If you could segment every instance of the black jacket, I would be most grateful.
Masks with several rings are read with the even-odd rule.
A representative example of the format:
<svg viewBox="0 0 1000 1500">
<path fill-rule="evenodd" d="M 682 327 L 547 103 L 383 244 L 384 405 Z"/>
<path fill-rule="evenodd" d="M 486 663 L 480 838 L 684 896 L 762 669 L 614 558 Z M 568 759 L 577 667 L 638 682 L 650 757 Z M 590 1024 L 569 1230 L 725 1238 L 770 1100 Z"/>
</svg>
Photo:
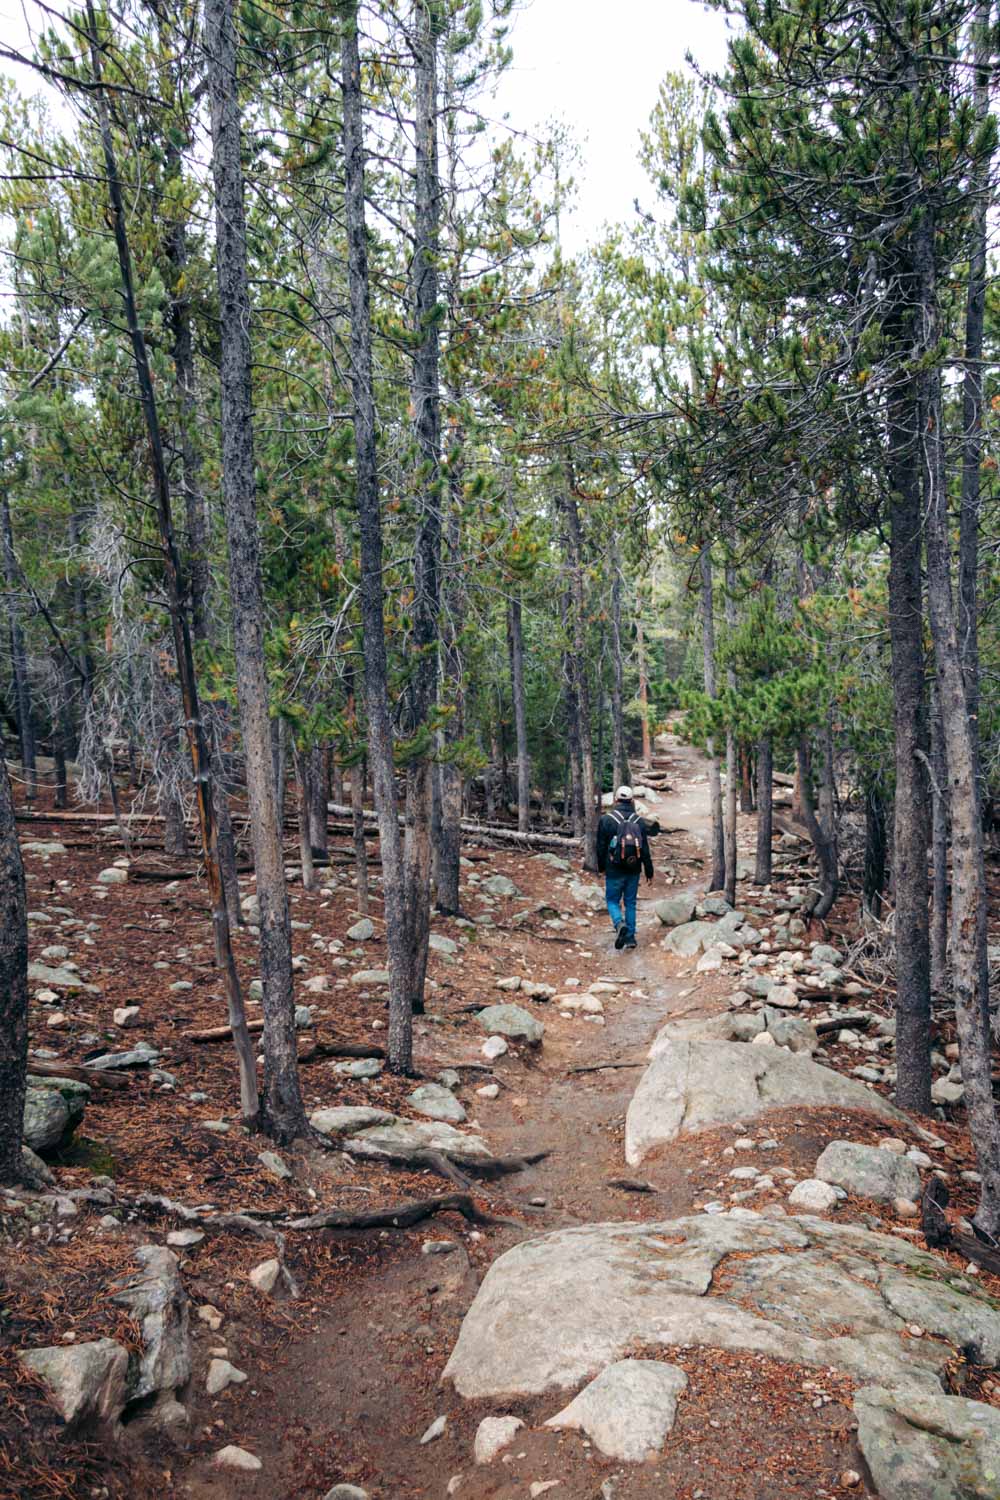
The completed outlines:
<svg viewBox="0 0 1000 1500">
<path fill-rule="evenodd" d="M 598 869 L 602 874 L 607 870 L 608 851 L 611 841 L 620 830 L 621 825 L 617 818 L 605 813 L 600 820 L 597 833 L 596 850 Z M 639 816 L 637 820 L 641 829 L 641 856 L 643 869 L 647 877 L 651 879 L 653 875 L 653 864 L 648 841 L 649 830 L 646 822 Z M 619 801 L 614 804 L 614 811 L 626 818 L 637 815 L 634 801 Z"/>
</svg>

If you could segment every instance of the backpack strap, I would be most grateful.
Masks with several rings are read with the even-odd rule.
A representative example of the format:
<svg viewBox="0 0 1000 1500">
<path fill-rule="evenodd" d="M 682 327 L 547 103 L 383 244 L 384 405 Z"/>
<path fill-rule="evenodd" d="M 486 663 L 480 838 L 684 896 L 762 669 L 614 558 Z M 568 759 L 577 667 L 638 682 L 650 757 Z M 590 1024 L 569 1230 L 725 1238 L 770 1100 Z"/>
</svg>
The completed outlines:
<svg viewBox="0 0 1000 1500">
<path fill-rule="evenodd" d="M 607 815 L 616 820 L 620 826 L 624 826 L 630 820 L 617 809 L 612 806 Z"/>
</svg>

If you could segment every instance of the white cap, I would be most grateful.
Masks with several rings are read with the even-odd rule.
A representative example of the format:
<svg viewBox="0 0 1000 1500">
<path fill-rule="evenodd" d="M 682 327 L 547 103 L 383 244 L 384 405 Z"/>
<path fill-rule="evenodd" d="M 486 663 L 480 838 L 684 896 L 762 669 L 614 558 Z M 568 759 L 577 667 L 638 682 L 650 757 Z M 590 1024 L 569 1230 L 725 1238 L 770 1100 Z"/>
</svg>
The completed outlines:
<svg viewBox="0 0 1000 1500">
<path fill-rule="evenodd" d="M 627 785 L 621 785 L 616 792 L 616 800 L 632 800 L 633 796 L 632 788 Z"/>
</svg>

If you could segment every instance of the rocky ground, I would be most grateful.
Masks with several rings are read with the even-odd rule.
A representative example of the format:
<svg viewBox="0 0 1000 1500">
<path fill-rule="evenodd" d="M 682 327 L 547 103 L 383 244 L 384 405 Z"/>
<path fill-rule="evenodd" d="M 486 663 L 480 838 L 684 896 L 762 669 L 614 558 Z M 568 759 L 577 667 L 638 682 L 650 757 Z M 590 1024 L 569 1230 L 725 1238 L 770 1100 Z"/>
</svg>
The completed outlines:
<svg viewBox="0 0 1000 1500">
<path fill-rule="evenodd" d="M 889 1500 L 1000 1496 L 1000 1282 L 953 1255 L 925 1251 L 915 1204 L 929 1173 L 946 1179 L 956 1219 L 976 1201 L 953 1037 L 943 1025 L 936 1043 L 935 1121 L 915 1122 L 892 1109 L 893 1031 L 886 995 L 848 967 L 853 912 L 844 902 L 833 930 L 808 932 L 797 915 L 809 869 L 790 846 L 768 891 L 741 881 L 736 911 L 704 893 L 705 778 L 695 755 L 673 743 L 666 763 L 671 789 L 649 805 L 661 822 L 655 886 L 642 889 L 638 950 L 616 954 L 596 886 L 555 855 L 469 850 L 463 895 L 467 918 L 435 922 L 428 1015 L 417 1023 L 417 1080 L 396 1081 L 380 1069 L 385 1010 L 380 921 L 355 912 L 345 847 L 314 894 L 292 886 L 304 1077 L 312 1122 L 331 1148 L 274 1152 L 237 1123 L 235 1067 L 227 1042 L 195 1039 L 223 1019 L 201 884 L 167 879 L 156 857 L 96 847 L 90 824 L 23 823 L 31 921 L 33 1061 L 29 1136 L 54 1179 L 47 1193 L 3 1200 L 0 1496 L 405 1497 L 734 1500 L 881 1495 Z M 399 1206 L 467 1190 L 464 1206 L 492 1223 L 446 1211 L 405 1228 Z M 394 1211 L 372 1230 L 316 1227 L 317 1215 Z M 545 1156 L 516 1174 L 490 1176 L 495 1158 Z M 241 977 L 253 983 L 253 928 L 239 935 Z"/>
</svg>

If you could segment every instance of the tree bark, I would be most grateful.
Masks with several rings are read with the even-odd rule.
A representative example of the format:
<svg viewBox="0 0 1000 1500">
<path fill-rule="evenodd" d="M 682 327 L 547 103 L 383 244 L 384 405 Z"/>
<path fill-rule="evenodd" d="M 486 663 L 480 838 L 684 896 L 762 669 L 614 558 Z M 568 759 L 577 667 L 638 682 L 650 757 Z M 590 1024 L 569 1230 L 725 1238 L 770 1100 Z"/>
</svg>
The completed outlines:
<svg viewBox="0 0 1000 1500">
<path fill-rule="evenodd" d="M 229 1015 L 239 1067 L 242 1114 L 247 1121 L 256 1121 L 259 1113 L 255 1054 L 247 1029 L 243 998 L 232 948 L 229 923 L 219 867 L 216 824 L 211 793 L 209 746 L 201 714 L 190 631 L 180 564 L 174 538 L 170 490 L 153 381 L 144 336 L 138 318 L 123 199 L 107 101 L 104 95 L 98 29 L 91 0 L 87 0 L 86 10 L 92 70 L 97 89 L 98 118 L 125 313 L 147 439 L 171 632 L 182 700 L 211 907 L 216 961 L 225 983 Z M 112 797 L 116 797 L 112 775 Z"/>
<path fill-rule="evenodd" d="M 9 496 L 5 486 L 0 492 L 0 540 L 2 544 L 4 577 L 7 588 L 7 609 L 10 634 L 15 703 L 22 773 L 27 800 L 35 800 L 38 790 L 35 741 L 28 660 L 16 594 L 21 586 L 15 550 Z"/>
<path fill-rule="evenodd" d="M 652 751 L 649 718 L 647 667 L 642 610 L 641 593 L 637 596 L 636 607 L 636 638 L 639 698 L 641 709 L 642 759 L 644 769 L 648 770 L 652 762 Z"/>
<path fill-rule="evenodd" d="M 612 729 L 612 791 L 629 780 L 624 710 L 624 662 L 622 632 L 622 583 L 620 550 L 616 540 L 612 554 L 611 621 L 612 668 L 611 707 Z M 603 758 L 600 768 L 603 783 Z"/>
<path fill-rule="evenodd" d="M 512 585 L 512 591 L 507 602 L 507 634 L 516 742 L 517 782 L 517 822 L 519 831 L 527 832 L 530 826 L 531 799 L 530 788 L 530 765 L 525 692 L 524 653 L 521 598 L 516 585 Z"/>
<path fill-rule="evenodd" d="M 773 808 L 773 750 L 771 738 L 765 735 L 758 743 L 757 766 L 757 822 L 754 885 L 765 886 L 770 884 L 772 876 Z"/>
<path fill-rule="evenodd" d="M 709 698 L 716 697 L 715 666 L 715 641 L 712 567 L 710 545 L 704 545 L 699 560 L 701 630 L 702 636 L 704 691 Z M 712 825 L 712 864 L 710 890 L 721 890 L 725 884 L 726 870 L 723 807 L 720 768 L 713 743 L 710 739 L 707 745 L 709 794 Z"/>
<path fill-rule="evenodd" d="M 249 295 L 233 0 L 206 0 L 204 14 L 212 141 L 212 173 L 215 196 L 216 268 L 219 299 L 222 491 L 226 527 L 237 690 L 261 927 L 260 957 L 263 985 L 264 1129 L 280 1143 L 308 1133 L 298 1076 L 288 899 L 270 739 L 269 700 L 264 657 L 264 613 L 254 469 Z"/>
<path fill-rule="evenodd" d="M 308 816 L 310 845 L 315 854 L 324 859 L 328 858 L 329 848 L 327 821 L 327 805 L 329 798 L 329 746 L 315 745 L 309 752 L 309 809 Z"/>
<path fill-rule="evenodd" d="M 947 800 L 947 767 L 938 687 L 934 682 L 931 688 L 930 751 L 932 812 L 931 817 L 931 857 L 930 982 L 932 994 L 942 997 L 948 994 L 948 896 L 949 892 L 948 853 L 949 824 Z"/>
<path fill-rule="evenodd" d="M 739 770 L 736 739 L 733 727 L 728 727 L 726 735 L 726 782 L 724 812 L 724 844 L 725 878 L 723 889 L 730 906 L 735 906 L 737 877 L 737 805 Z M 724 614 L 728 634 L 736 628 L 735 570 L 728 562 L 725 569 Z M 736 688 L 736 675 L 731 665 L 726 670 L 727 686 L 734 693 Z"/>
<path fill-rule="evenodd" d="M 579 790 L 582 803 L 582 835 L 584 846 L 584 869 L 596 871 L 596 837 L 598 820 L 593 755 L 590 689 L 587 656 L 586 625 L 586 605 L 582 527 L 571 475 L 567 473 L 560 498 L 570 579 L 572 642 L 569 660 L 576 714 L 574 742 L 579 748 Z"/>
<path fill-rule="evenodd" d="M 293 741 L 293 756 L 297 802 L 297 818 L 302 884 L 304 890 L 313 890 L 316 886 L 316 880 L 313 859 L 311 833 L 311 787 L 309 759 L 309 752 L 301 749 Z"/>
<path fill-rule="evenodd" d="M 895 785 L 892 870 L 895 913 L 896 1040 L 897 1070 L 896 1102 L 902 1108 L 928 1114 L 931 1106 L 929 953 L 927 859 L 927 781 L 921 758 L 926 740 L 921 570 L 922 513 L 917 452 L 917 407 L 912 378 L 896 380 L 888 404 L 888 461 L 890 541 L 889 606 L 895 751 Z M 903 362 L 909 358 L 905 311 L 889 329 Z"/>
<path fill-rule="evenodd" d="M 13 1185 L 26 1178 L 22 1154 L 23 1118 L 26 1090 L 28 1038 L 28 939 L 24 874 L 19 845 L 12 792 L 4 754 L 3 736 L 0 730 L 0 1184 Z"/>
<path fill-rule="evenodd" d="M 372 770 L 375 804 L 379 823 L 388 965 L 390 976 L 388 1057 L 393 1072 L 408 1073 L 412 1068 L 412 1010 L 404 926 L 401 841 L 397 814 L 382 581 L 383 545 L 378 480 L 372 364 L 370 298 L 365 203 L 365 150 L 356 0 L 344 0 L 341 6 L 342 114 L 350 324 L 351 387 L 361 571 L 360 592 L 363 641 L 368 757 Z M 352 782 L 360 779 L 358 769 L 352 768 Z"/>
<path fill-rule="evenodd" d="M 796 753 L 802 812 L 802 817 L 815 851 L 819 868 L 819 893 L 806 914 L 819 920 L 826 917 L 835 902 L 838 890 L 837 860 L 830 836 L 817 817 L 813 800 L 810 779 L 810 751 L 807 736 L 803 734 L 799 737 Z"/>
<path fill-rule="evenodd" d="M 866 827 L 863 884 L 863 909 L 876 920 L 882 919 L 886 879 L 887 832 L 885 803 L 880 789 L 874 785 L 868 785 L 864 792 Z"/>
</svg>

